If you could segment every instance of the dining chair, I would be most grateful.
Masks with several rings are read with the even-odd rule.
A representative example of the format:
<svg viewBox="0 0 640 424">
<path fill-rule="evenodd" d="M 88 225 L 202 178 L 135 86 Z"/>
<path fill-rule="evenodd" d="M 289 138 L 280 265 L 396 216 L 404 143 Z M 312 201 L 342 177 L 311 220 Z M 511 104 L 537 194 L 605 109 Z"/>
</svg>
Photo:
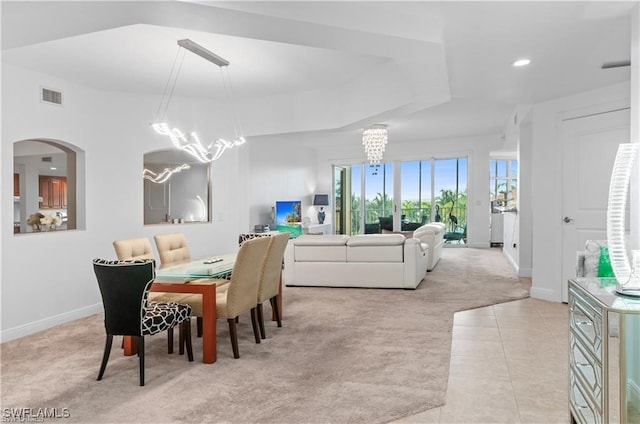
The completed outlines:
<svg viewBox="0 0 640 424">
<path fill-rule="evenodd" d="M 239 248 L 229 284 L 223 286 L 216 294 L 216 312 L 218 317 L 227 319 L 234 358 L 239 358 L 239 353 L 236 324 L 238 316 L 246 311 L 250 311 L 254 336 L 256 343 L 260 343 L 260 337 L 257 319 L 257 302 L 258 288 L 267 252 L 273 237 L 262 237 L 245 241 Z"/>
<path fill-rule="evenodd" d="M 166 233 L 153 236 L 157 248 L 160 259 L 160 269 L 167 267 L 191 261 L 191 256 L 184 233 Z M 192 315 L 197 317 L 197 336 L 202 337 L 202 318 L 203 304 L 202 295 L 198 294 L 190 294 L 180 300 L 180 302 L 189 304 L 192 308 Z M 229 283 L 229 280 L 223 279 L 212 279 L 203 278 L 190 281 L 190 284 L 214 284 L 218 287 Z"/>
<path fill-rule="evenodd" d="M 265 258 L 260 282 L 258 287 L 257 304 L 257 315 L 261 338 L 265 340 L 266 336 L 264 323 L 263 310 L 262 306 L 265 301 L 269 300 L 277 322 L 278 327 L 282 326 L 281 318 L 278 303 L 281 287 L 281 280 L 284 254 L 289 238 L 289 232 L 283 232 L 271 236 L 271 241 Z"/>
<path fill-rule="evenodd" d="M 121 261 L 125 261 L 151 259 L 155 260 L 153 250 L 149 239 L 145 237 L 133 238 L 115 240 L 113 243 L 117 259 Z M 148 300 L 154 302 L 163 302 L 186 303 L 182 302 L 189 297 L 190 294 L 158 292 L 149 292 L 148 296 Z M 174 340 L 173 328 L 168 330 L 168 354 L 173 353 L 173 338 Z M 180 350 L 180 354 L 184 353 L 181 345 Z"/>
<path fill-rule="evenodd" d="M 102 362 L 97 380 L 102 380 L 110 354 L 114 335 L 132 336 L 137 338 L 137 343 L 139 360 L 140 386 L 144 386 L 144 371 L 145 351 L 144 336 L 151 335 L 180 326 L 180 343 L 186 345 L 188 360 L 193 362 L 193 356 L 190 326 L 191 307 L 185 304 L 175 303 L 153 302 L 148 301 L 148 294 L 155 277 L 155 261 L 151 259 L 128 261 L 93 259 L 93 266 L 103 302 L 106 339 Z"/>
</svg>

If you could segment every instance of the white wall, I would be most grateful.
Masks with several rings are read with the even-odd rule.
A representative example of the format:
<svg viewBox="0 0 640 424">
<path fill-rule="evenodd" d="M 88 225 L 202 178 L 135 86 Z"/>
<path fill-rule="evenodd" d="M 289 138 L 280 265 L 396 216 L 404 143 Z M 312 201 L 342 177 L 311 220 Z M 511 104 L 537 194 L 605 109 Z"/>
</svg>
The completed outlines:
<svg viewBox="0 0 640 424">
<path fill-rule="evenodd" d="M 253 140 L 248 150 L 249 160 L 245 165 L 247 172 L 247 196 L 250 200 L 248 226 L 245 231 L 252 230 L 255 224 L 270 224 L 271 218 L 271 209 L 277 200 L 300 200 L 302 204 L 302 218 L 308 216 L 315 222 L 317 211 L 312 205 L 313 194 L 319 192 L 316 185 L 317 173 L 315 150 L 300 145 L 294 141 L 286 140 L 273 136 Z M 326 190 L 322 193 L 332 193 Z"/>
<path fill-rule="evenodd" d="M 558 99 L 534 105 L 532 115 L 532 199 L 533 211 L 532 228 L 533 232 L 532 243 L 532 255 L 533 267 L 531 297 L 560 302 L 562 297 L 561 246 L 559 240 L 562 228 L 562 208 L 551 208 L 547 205 L 561 205 L 561 192 L 562 170 L 561 157 L 558 153 L 561 141 L 560 124 L 562 118 L 584 114 L 601 112 L 629 104 L 630 86 L 627 82 L 608 87 Z"/>
<path fill-rule="evenodd" d="M 1 340 L 7 340 L 27 334 L 101 310 L 100 298 L 90 262 L 95 257 L 115 258 L 112 240 L 175 231 L 185 232 L 193 257 L 224 253 L 237 247 L 237 234 L 247 228 L 249 199 L 240 193 L 246 193 L 242 172 L 238 178 L 243 152 L 231 151 L 212 165 L 212 222 L 203 224 L 143 226 L 143 181 L 141 177 L 144 152 L 154 150 L 169 142 L 151 131 L 149 124 L 159 102 L 159 98 L 96 91 L 48 76 L 3 64 L 2 75 L 2 96 L 1 193 L 12 193 L 13 142 L 27 139 L 46 138 L 69 142 L 86 152 L 86 189 L 78 195 L 86 198 L 86 230 L 60 231 L 50 233 L 12 235 L 13 205 L 12 196 L 2 196 L 1 204 L 2 286 L 2 307 Z M 216 116 L 216 106 L 196 99 L 185 102 L 174 98 L 175 111 L 172 116 L 198 124 L 201 134 L 216 133 L 217 129 L 210 116 Z M 40 103 L 38 95 L 41 84 L 64 91 L 65 106 L 57 107 Z"/>
</svg>

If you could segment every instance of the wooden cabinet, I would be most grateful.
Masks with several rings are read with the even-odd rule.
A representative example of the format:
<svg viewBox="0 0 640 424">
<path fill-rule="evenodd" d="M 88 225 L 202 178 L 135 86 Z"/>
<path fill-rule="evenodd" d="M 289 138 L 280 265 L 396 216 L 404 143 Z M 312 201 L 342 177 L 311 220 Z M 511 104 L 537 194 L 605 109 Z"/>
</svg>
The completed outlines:
<svg viewBox="0 0 640 424">
<path fill-rule="evenodd" d="M 39 186 L 40 196 L 42 199 L 40 203 L 40 208 L 67 208 L 67 184 L 66 177 L 48 176 L 39 176 Z"/>
<path fill-rule="evenodd" d="M 15 173 L 14 174 L 14 197 L 19 197 L 20 195 L 20 193 L 19 174 Z"/>
</svg>

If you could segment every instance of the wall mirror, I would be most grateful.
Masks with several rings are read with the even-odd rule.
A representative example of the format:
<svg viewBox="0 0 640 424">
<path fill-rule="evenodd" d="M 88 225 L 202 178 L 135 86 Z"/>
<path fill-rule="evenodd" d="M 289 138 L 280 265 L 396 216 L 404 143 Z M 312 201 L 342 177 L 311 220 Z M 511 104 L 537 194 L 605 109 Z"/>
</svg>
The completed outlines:
<svg viewBox="0 0 640 424">
<path fill-rule="evenodd" d="M 184 152 L 176 149 L 169 149 L 149 152 L 144 155 L 143 177 L 144 181 L 144 225 L 167 223 L 178 223 L 209 222 L 211 206 L 210 197 L 210 164 L 200 162 Z"/>
<path fill-rule="evenodd" d="M 14 190 L 13 195 L 14 215 L 13 230 L 14 234 L 29 233 L 37 233 L 62 230 L 76 229 L 78 224 L 77 213 L 77 162 L 76 151 L 70 146 L 61 141 L 44 140 L 24 140 L 13 143 L 14 174 L 13 179 Z"/>
</svg>

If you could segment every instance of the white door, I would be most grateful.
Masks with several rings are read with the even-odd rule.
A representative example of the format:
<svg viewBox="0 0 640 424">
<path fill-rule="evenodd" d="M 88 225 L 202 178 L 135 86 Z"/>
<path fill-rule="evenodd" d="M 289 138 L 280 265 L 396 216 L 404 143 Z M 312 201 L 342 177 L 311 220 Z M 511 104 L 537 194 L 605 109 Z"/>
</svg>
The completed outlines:
<svg viewBox="0 0 640 424">
<path fill-rule="evenodd" d="M 584 250 L 586 240 L 606 240 L 606 215 L 610 177 L 618 145 L 629 141 L 630 123 L 630 113 L 629 108 L 567 120 L 562 122 L 562 238 L 562 302 L 568 302 L 568 279 L 575 276 L 577 251 Z"/>
</svg>

